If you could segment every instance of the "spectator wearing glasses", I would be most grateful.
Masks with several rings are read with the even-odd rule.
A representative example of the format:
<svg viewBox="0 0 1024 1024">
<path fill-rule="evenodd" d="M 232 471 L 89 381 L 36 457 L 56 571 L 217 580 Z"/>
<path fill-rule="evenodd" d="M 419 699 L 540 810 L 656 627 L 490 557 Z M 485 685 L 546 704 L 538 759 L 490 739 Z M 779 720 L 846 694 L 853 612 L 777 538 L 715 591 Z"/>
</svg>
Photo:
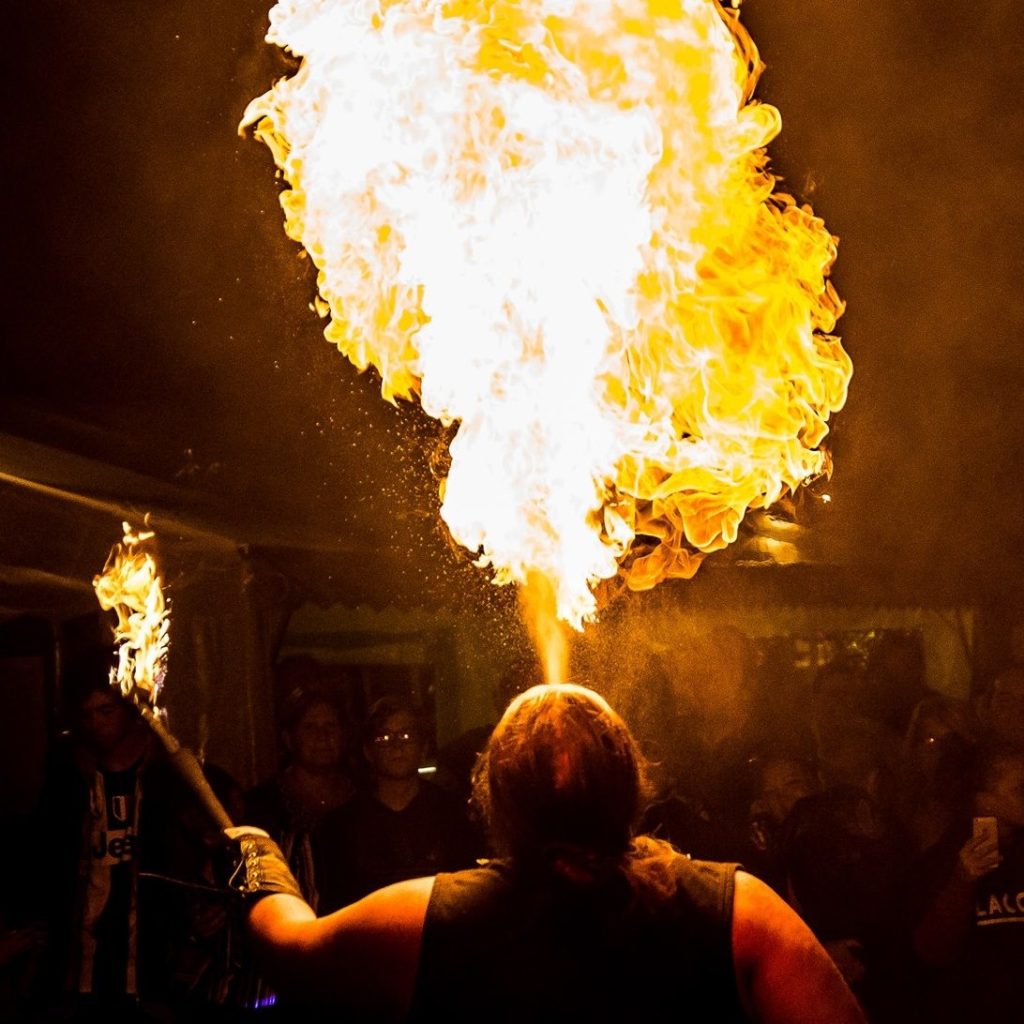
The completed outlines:
<svg viewBox="0 0 1024 1024">
<path fill-rule="evenodd" d="M 370 788 L 328 819 L 322 833 L 319 861 L 323 866 L 324 877 L 321 889 L 321 911 L 329 912 L 379 888 L 401 880 L 467 867 L 481 854 L 464 805 L 457 798 L 422 778 L 419 771 L 424 754 L 426 735 L 421 717 L 409 702 L 399 697 L 385 696 L 375 703 L 368 714 L 363 750 L 370 772 Z"/>
</svg>

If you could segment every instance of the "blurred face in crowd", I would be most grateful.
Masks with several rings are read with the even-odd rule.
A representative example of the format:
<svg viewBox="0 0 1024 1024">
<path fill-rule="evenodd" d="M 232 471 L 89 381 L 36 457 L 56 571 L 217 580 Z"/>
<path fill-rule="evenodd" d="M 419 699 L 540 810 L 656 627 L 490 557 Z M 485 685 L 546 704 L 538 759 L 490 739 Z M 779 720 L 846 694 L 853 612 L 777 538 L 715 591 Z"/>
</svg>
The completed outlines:
<svg viewBox="0 0 1024 1024">
<path fill-rule="evenodd" d="M 998 771 L 994 773 L 985 790 L 978 798 L 984 812 L 995 816 L 1001 825 L 1016 829 L 1024 829 L 1024 755 L 1009 756 L 1001 760 Z"/>
<path fill-rule="evenodd" d="M 416 719 L 407 712 L 399 711 L 388 716 L 366 744 L 365 752 L 377 778 L 404 780 L 417 777 L 423 750 L 422 732 Z"/>
<path fill-rule="evenodd" d="M 135 714 L 127 704 L 111 690 L 99 690 L 89 694 L 83 702 L 80 712 L 80 725 L 86 741 L 99 754 L 106 754 L 112 751 L 129 735 L 136 721 Z"/>
<path fill-rule="evenodd" d="M 936 774 L 943 761 L 955 753 L 958 745 L 967 742 L 949 724 L 937 716 L 929 716 L 921 719 L 911 743 L 910 752 L 913 766 L 929 774 Z"/>
<path fill-rule="evenodd" d="M 1015 745 L 1024 746 L 1024 668 L 1014 667 L 1004 672 L 995 680 L 987 711 L 988 727 L 1003 741 Z"/>
<path fill-rule="evenodd" d="M 314 774 L 332 771 L 339 766 L 343 753 L 343 730 L 337 710 L 328 702 L 318 701 L 310 706 L 286 736 L 288 747 L 296 763 Z"/>
<path fill-rule="evenodd" d="M 786 819 L 796 802 L 819 791 L 821 787 L 814 771 L 807 765 L 797 759 L 779 758 L 768 761 L 763 767 L 761 779 L 762 785 L 760 799 L 761 804 L 774 821 L 780 823 Z"/>
<path fill-rule="evenodd" d="M 921 722 L 914 739 L 914 749 L 920 753 L 925 753 L 941 743 L 954 733 L 953 729 L 944 721 L 938 717 L 925 717 Z"/>
<path fill-rule="evenodd" d="M 820 751 L 824 751 L 833 745 L 834 736 L 845 734 L 849 723 L 862 719 L 859 698 L 860 682 L 852 672 L 840 666 L 827 666 L 818 674 L 811 702 L 811 728 Z"/>
</svg>

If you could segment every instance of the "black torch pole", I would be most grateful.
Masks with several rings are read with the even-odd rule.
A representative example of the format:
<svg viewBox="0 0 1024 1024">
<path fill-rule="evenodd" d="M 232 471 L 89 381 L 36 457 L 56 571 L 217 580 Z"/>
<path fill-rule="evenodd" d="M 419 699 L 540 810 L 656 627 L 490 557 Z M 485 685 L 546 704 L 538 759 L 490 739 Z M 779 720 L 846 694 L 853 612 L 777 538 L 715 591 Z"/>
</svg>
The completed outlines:
<svg viewBox="0 0 1024 1024">
<path fill-rule="evenodd" d="M 183 746 L 169 730 L 157 714 L 146 704 L 140 702 L 139 709 L 142 717 L 159 739 L 176 771 L 192 791 L 215 824 L 222 830 L 234 827 L 230 817 L 210 786 L 198 760 L 191 750 Z"/>
</svg>

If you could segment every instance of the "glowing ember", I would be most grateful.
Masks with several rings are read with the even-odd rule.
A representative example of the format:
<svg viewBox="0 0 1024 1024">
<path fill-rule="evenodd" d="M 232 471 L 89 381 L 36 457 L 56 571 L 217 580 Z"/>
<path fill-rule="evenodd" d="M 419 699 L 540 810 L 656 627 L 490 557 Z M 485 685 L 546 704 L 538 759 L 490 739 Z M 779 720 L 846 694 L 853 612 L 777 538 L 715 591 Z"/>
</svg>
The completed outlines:
<svg viewBox="0 0 1024 1024">
<path fill-rule="evenodd" d="M 284 0 L 272 10 L 269 40 L 304 58 L 299 71 L 250 104 L 243 119 L 271 149 L 290 186 L 281 196 L 289 235 L 303 244 L 316 264 L 327 336 L 358 368 L 377 367 L 386 399 L 418 395 L 427 413 L 457 427 L 441 512 L 452 534 L 503 582 L 549 579 L 559 615 L 577 627 L 596 610 L 592 585 L 621 572 L 634 590 L 693 574 L 706 554 L 732 543 L 747 509 L 766 507 L 830 466 L 822 446 L 828 417 L 845 402 L 852 364 L 831 331 L 843 307 L 827 279 L 836 242 L 810 210 L 777 193 L 764 148 L 780 129 L 777 110 L 749 100 L 760 68 L 755 47 L 733 12 L 710 0 L 393 0 Z"/>
<path fill-rule="evenodd" d="M 101 608 L 116 611 L 115 641 L 118 645 L 118 666 L 111 670 L 111 683 L 117 683 L 124 695 L 142 699 L 149 707 L 155 707 L 163 680 L 168 644 L 169 613 L 166 609 L 159 576 L 153 557 L 138 548 L 155 535 L 151 532 L 134 533 L 128 523 L 124 523 L 124 540 L 112 548 L 102 574 L 94 578 L 93 585 Z"/>
</svg>

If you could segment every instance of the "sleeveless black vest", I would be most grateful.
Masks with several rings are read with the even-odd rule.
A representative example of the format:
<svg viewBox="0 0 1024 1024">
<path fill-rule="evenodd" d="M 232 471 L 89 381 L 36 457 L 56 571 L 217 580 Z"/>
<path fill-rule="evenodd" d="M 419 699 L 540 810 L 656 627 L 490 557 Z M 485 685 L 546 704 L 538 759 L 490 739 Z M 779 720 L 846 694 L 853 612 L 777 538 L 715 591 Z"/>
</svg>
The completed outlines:
<svg viewBox="0 0 1024 1024">
<path fill-rule="evenodd" d="M 579 887 L 553 877 L 524 876 L 500 861 L 478 869 L 437 876 L 426 917 L 418 977 L 409 1019 L 414 1021 L 543 1022 L 664 1020 L 709 1022 L 745 1020 L 737 990 L 730 942 L 735 866 L 697 861 L 677 855 L 668 866 L 664 883 L 656 887 L 622 873 L 600 886 Z"/>
</svg>

